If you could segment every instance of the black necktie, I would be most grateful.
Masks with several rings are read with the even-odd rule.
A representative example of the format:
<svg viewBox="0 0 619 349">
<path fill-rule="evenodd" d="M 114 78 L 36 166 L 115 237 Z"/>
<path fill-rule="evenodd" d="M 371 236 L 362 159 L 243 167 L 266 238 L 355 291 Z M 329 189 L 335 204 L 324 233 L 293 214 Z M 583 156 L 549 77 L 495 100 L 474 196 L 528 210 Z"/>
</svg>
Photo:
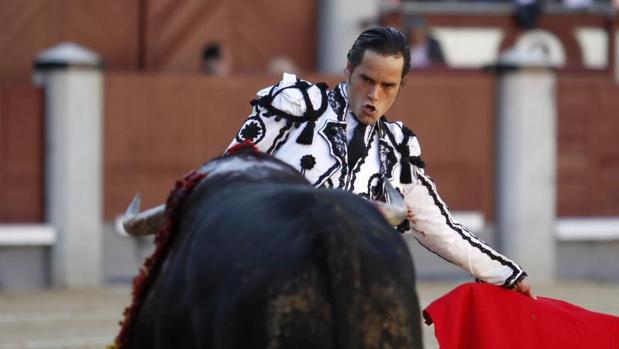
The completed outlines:
<svg viewBox="0 0 619 349">
<path fill-rule="evenodd" d="M 365 132 L 367 125 L 360 122 L 355 128 L 353 132 L 353 136 L 349 144 L 348 149 L 348 164 L 350 171 L 352 169 L 360 157 L 364 154 L 365 150 L 365 144 L 364 140 Z"/>
</svg>

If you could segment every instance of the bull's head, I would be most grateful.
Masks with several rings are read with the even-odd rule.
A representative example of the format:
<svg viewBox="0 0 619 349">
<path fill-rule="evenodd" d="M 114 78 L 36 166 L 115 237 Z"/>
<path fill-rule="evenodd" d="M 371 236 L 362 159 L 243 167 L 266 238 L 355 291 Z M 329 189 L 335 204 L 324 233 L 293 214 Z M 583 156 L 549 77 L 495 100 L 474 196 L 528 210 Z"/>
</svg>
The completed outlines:
<svg viewBox="0 0 619 349">
<path fill-rule="evenodd" d="M 157 232 L 155 251 L 145 262 L 134 282 L 133 301 L 127 310 L 115 343 L 120 349 L 162 347 L 195 348 L 198 343 L 226 343 L 226 348 L 285 348 L 308 342 L 305 347 L 329 348 L 421 347 L 419 308 L 414 286 L 414 269 L 404 241 L 380 216 L 374 208 L 358 196 L 339 190 L 316 189 L 294 168 L 281 161 L 258 152 L 245 152 L 213 160 L 177 182 L 165 205 L 139 213 L 139 195 L 126 212 L 125 227 L 133 235 L 145 235 Z M 400 223 L 407 213 L 399 193 L 386 183 L 385 192 L 390 204 L 375 204 L 392 225 Z M 230 330 L 221 331 L 217 325 L 224 321 Z M 238 329 L 253 328 L 241 337 Z M 196 319 L 196 323 L 186 327 L 187 318 Z M 227 345 L 230 337 L 235 337 L 234 344 Z M 248 219 L 238 219 L 243 212 Z"/>
</svg>

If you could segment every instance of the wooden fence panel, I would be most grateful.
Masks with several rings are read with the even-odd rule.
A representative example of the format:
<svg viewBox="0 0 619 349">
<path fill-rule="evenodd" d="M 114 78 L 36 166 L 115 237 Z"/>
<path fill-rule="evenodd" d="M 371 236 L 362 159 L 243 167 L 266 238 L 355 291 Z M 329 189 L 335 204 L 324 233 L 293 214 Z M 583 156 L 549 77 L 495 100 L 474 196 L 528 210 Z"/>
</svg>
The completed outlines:
<svg viewBox="0 0 619 349">
<path fill-rule="evenodd" d="M 7 86 L 27 83 L 31 80 L 33 61 L 41 51 L 65 41 L 72 41 L 89 49 L 100 55 L 108 68 L 128 70 L 137 68 L 139 43 L 138 28 L 139 19 L 138 0 L 114 0 L 108 1 L 86 0 L 3 0 L 1 4 L 0 19 L 3 28 L 0 34 L 0 86 Z"/>
<path fill-rule="evenodd" d="M 43 150 L 44 145 L 43 124 L 43 94 L 40 89 L 28 86 L 0 89 L 0 223 L 33 223 L 42 222 L 44 218 L 43 206 L 44 175 Z"/>
<path fill-rule="evenodd" d="M 560 74 L 558 81 L 558 158 L 558 215 L 563 216 L 619 216 L 619 142 L 617 138 L 619 134 L 619 86 L 608 77 L 597 74 L 578 73 L 580 74 Z"/>
<path fill-rule="evenodd" d="M 232 0 L 190 1 L 164 0 L 146 1 L 144 42 L 145 68 L 151 71 L 182 73 L 195 73 L 199 71 L 202 50 L 207 42 L 220 42 L 228 50 L 233 62 L 233 71 L 244 73 L 264 73 L 270 58 L 277 56 L 287 56 L 302 70 L 306 71 L 315 69 L 317 38 L 316 30 L 318 2 L 310 0 L 256 0 L 252 1 Z"/>
</svg>

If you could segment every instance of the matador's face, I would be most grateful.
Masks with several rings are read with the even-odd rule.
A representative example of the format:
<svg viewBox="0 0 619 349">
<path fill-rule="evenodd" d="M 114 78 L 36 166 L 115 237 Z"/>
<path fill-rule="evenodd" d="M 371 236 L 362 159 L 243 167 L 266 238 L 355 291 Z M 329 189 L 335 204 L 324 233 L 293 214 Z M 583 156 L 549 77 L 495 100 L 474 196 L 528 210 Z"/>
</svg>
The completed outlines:
<svg viewBox="0 0 619 349">
<path fill-rule="evenodd" d="M 357 118 L 361 122 L 365 124 L 373 124 L 388 111 L 396 99 L 402 84 L 402 72 L 404 61 L 402 56 L 389 55 L 385 56 L 368 49 L 364 53 L 361 63 L 354 67 L 349 63 L 346 69 L 346 74 L 348 82 L 348 86 L 347 90 L 349 105 L 349 109 Z"/>
</svg>

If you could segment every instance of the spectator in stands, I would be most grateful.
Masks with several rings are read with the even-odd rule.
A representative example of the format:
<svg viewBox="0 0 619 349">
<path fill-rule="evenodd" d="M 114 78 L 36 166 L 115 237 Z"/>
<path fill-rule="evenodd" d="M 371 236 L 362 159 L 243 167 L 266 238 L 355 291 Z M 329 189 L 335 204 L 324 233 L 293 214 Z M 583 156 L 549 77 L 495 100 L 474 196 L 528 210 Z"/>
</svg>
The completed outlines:
<svg viewBox="0 0 619 349">
<path fill-rule="evenodd" d="M 513 15 L 516 23 L 521 29 L 526 30 L 534 29 L 537 25 L 537 19 L 541 11 L 541 7 L 538 0 L 515 0 L 516 9 Z"/>
<path fill-rule="evenodd" d="M 231 72 L 232 64 L 230 55 L 227 49 L 217 42 L 209 42 L 204 48 L 202 53 L 201 70 L 204 74 L 219 76 L 228 76 Z"/>
<path fill-rule="evenodd" d="M 432 66 L 444 66 L 446 63 L 443 51 L 439 41 L 433 37 L 428 27 L 426 21 L 422 18 L 414 17 L 406 20 L 405 25 L 405 31 L 408 37 L 409 44 L 411 48 L 411 69 L 420 69 Z"/>
</svg>

